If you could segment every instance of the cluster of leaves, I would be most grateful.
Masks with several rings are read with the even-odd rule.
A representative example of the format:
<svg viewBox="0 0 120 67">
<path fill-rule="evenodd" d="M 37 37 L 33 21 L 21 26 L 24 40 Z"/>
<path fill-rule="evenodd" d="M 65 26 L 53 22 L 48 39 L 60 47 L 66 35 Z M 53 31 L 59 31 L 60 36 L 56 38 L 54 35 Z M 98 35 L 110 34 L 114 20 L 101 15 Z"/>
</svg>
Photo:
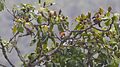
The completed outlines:
<svg viewBox="0 0 120 67">
<path fill-rule="evenodd" d="M 45 2 L 41 3 L 41 1 L 39 0 L 39 8 L 30 4 L 22 4 L 18 5 L 12 9 L 12 13 L 14 25 L 13 26 L 12 31 L 14 35 L 10 40 L 9 43 L 13 44 L 13 49 L 14 47 L 18 54 L 18 56 L 23 64 L 23 66 L 27 67 L 43 65 L 50 67 L 72 67 L 70 66 L 77 67 L 100 67 L 104 66 L 111 67 L 117 67 L 120 62 L 120 57 L 119 59 L 120 53 L 120 48 L 119 43 L 120 45 L 120 40 L 119 21 L 119 17 L 120 15 L 118 13 L 114 13 L 111 11 L 112 7 L 109 7 L 107 11 L 104 11 L 101 7 L 93 16 L 89 11 L 87 15 L 83 14 L 75 18 L 75 24 L 77 23 L 73 30 L 69 30 L 69 24 L 68 17 L 67 17 L 63 15 L 61 10 L 57 11 L 50 10 L 49 7 L 53 5 L 53 3 Z M 31 36 L 30 40 L 31 40 L 30 46 L 36 46 L 35 50 L 29 54 L 28 54 L 26 58 L 23 57 L 20 52 L 20 48 L 17 47 L 17 39 L 21 37 L 29 37 L 27 36 Z M 6 56 L 5 46 L 4 46 L 2 40 L 1 42 L 1 46 L 3 51 L 3 55 Z M 7 57 L 7 61 L 11 64 L 10 65 L 14 67 L 14 63 L 13 65 Z M 54 30 L 58 29 L 57 30 L 57 31 Z M 8 45 L 7 48 L 9 48 Z"/>
<path fill-rule="evenodd" d="M 72 44 L 72 46 L 70 46 L 70 44 L 66 47 L 62 47 L 60 51 L 56 54 L 58 55 L 54 55 L 56 58 L 53 57 L 54 60 L 51 62 L 57 62 L 58 64 L 51 63 L 54 65 L 63 66 L 71 67 L 69 66 L 78 67 L 89 67 L 87 66 L 94 67 L 100 67 L 104 66 L 111 67 L 118 67 L 120 59 L 119 56 L 120 56 L 120 52 L 119 50 L 120 48 L 119 43 L 120 45 L 119 25 L 118 21 L 119 19 L 119 14 L 113 14 L 111 11 L 111 6 L 110 8 L 109 6 L 108 11 L 105 12 L 101 7 L 92 17 L 90 12 L 89 11 L 87 15 L 82 14 L 75 19 L 76 23 L 77 22 L 79 23 L 77 24 L 72 32 L 73 32 L 73 36 L 74 40 Z"/>
<path fill-rule="evenodd" d="M 59 42 L 60 38 L 56 35 L 59 34 L 54 30 L 57 26 L 59 32 L 61 32 L 65 31 L 68 27 L 67 17 L 64 16 L 61 12 L 61 11 L 60 9 L 58 13 L 55 11 L 50 10 L 49 7 L 53 5 L 53 3 L 48 3 L 44 2 L 42 6 L 42 4 L 38 5 L 40 7 L 38 8 L 32 6 L 34 5 L 28 4 L 20 4 L 20 5 L 13 8 L 12 11 L 12 12 L 14 19 L 13 18 L 14 24 L 12 30 L 12 31 L 14 35 L 10 40 L 10 42 L 16 41 L 14 39 L 21 37 L 25 37 L 30 35 L 31 37 L 31 41 L 30 46 L 36 46 L 35 52 L 28 55 L 28 58 L 29 62 L 24 62 L 25 65 L 30 64 L 31 67 L 32 63 L 34 67 L 34 64 L 33 63 L 37 61 L 41 57 L 45 55 L 47 54 L 45 53 L 47 53 L 53 49 L 55 49 L 58 45 L 60 41 Z"/>
</svg>

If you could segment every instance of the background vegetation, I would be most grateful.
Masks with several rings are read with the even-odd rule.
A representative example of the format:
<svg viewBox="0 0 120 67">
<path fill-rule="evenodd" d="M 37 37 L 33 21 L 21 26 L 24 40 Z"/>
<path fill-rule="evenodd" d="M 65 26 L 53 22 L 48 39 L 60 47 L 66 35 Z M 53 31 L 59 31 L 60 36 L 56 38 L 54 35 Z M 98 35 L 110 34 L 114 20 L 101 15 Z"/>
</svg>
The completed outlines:
<svg viewBox="0 0 120 67">
<path fill-rule="evenodd" d="M 10 15 L 11 15 L 12 19 L 12 31 L 13 37 L 12 35 L 10 39 L 6 40 L 1 37 L 0 40 L 0 47 L 2 54 L 6 61 L 10 66 L 14 67 L 17 65 L 10 61 L 11 60 L 9 56 L 10 53 L 16 52 L 17 56 L 20 60 L 19 62 L 19 66 L 30 67 L 38 66 L 55 67 L 90 67 L 118 67 L 120 61 L 119 57 L 120 53 L 119 49 L 120 49 L 119 43 L 120 45 L 119 17 L 120 17 L 119 13 L 115 13 L 113 12 L 111 7 L 108 7 L 107 10 L 100 8 L 95 12 L 93 13 L 89 12 L 86 14 L 82 14 L 77 16 L 71 24 L 68 19 L 72 19 L 63 14 L 61 9 L 57 10 L 51 9 L 51 7 L 55 4 L 51 1 L 47 0 L 44 2 L 40 0 L 37 1 L 36 5 L 32 4 L 26 4 L 22 3 L 18 5 L 14 5 L 14 7 L 10 10 L 3 4 L 6 3 L 2 0 L 0 2 L 0 11 L 3 11 L 5 8 Z M 21 44 L 24 44 L 23 47 L 31 49 L 30 53 L 22 54 L 21 51 Z M 26 47 L 26 43 L 20 43 L 19 39 L 30 41 L 27 44 L 28 47 Z M 1 66 L 5 66 L 4 64 L 0 64 Z M 29 51 L 25 49 L 22 49 L 27 51 Z"/>
</svg>

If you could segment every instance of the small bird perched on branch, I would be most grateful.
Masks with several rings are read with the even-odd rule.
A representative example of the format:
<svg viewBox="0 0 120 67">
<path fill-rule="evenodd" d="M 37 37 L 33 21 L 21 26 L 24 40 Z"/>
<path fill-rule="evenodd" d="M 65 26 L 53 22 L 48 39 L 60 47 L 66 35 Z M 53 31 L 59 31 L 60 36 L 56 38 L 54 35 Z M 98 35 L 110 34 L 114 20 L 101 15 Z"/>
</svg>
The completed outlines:
<svg viewBox="0 0 120 67">
<path fill-rule="evenodd" d="M 60 37 L 61 38 L 65 38 L 69 37 L 70 31 L 64 31 L 59 33 Z"/>
</svg>

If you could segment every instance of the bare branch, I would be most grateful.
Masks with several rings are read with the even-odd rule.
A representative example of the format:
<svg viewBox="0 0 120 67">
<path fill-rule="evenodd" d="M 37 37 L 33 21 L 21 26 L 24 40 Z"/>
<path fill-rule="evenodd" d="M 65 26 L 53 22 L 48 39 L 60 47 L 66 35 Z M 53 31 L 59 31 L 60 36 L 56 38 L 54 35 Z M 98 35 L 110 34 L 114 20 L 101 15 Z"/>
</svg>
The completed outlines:
<svg viewBox="0 0 120 67">
<path fill-rule="evenodd" d="M 9 59 L 6 53 L 5 47 L 2 42 L 2 39 L 0 37 L 0 44 L 2 48 L 2 52 L 4 56 L 4 57 L 12 67 L 15 67 Z"/>
<path fill-rule="evenodd" d="M 25 59 L 23 58 L 21 53 L 18 47 L 16 46 L 18 45 L 14 45 L 14 47 L 17 53 L 20 60 L 25 64 Z"/>
<path fill-rule="evenodd" d="M 76 38 L 78 34 L 81 34 L 86 31 L 92 28 L 93 26 L 98 24 L 99 23 L 95 23 L 91 25 L 87 28 L 83 30 L 75 30 L 71 31 L 71 33 L 74 32 L 79 32 L 72 38 Z"/>
<path fill-rule="evenodd" d="M 4 5 L 6 9 L 10 14 L 11 15 L 14 17 L 14 16 L 7 7 L 8 6 Z"/>
<path fill-rule="evenodd" d="M 18 31 L 11 39 L 10 37 L 9 44 L 19 33 Z"/>
<path fill-rule="evenodd" d="M 104 30 L 99 29 L 95 27 L 91 27 L 93 28 L 100 31 L 105 32 L 109 31 L 110 30 L 112 26 L 114 21 L 112 19 L 112 22 L 109 27 L 108 29 Z"/>
</svg>

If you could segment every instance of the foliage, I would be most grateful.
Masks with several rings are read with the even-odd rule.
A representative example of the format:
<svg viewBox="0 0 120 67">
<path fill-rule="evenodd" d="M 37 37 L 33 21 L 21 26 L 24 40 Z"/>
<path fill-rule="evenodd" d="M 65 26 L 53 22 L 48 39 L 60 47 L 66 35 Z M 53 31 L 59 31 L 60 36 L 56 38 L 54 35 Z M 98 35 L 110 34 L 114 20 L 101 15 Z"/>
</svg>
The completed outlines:
<svg viewBox="0 0 120 67">
<path fill-rule="evenodd" d="M 0 0 L 0 11 L 4 10 L 4 4 L 5 0 Z"/>
<path fill-rule="evenodd" d="M 108 7 L 108 10 L 106 11 L 101 8 L 99 8 L 99 9 L 96 13 L 92 14 L 89 12 L 86 14 L 82 14 L 75 18 L 75 20 L 74 24 L 77 26 L 73 27 L 73 30 L 69 29 L 70 22 L 68 21 L 68 17 L 63 15 L 61 10 L 57 11 L 52 10 L 48 8 L 54 4 L 50 2 L 45 2 L 41 3 L 41 0 L 39 0 L 39 8 L 31 4 L 22 4 L 18 5 L 12 9 L 12 13 L 11 13 L 14 18 L 13 20 L 14 24 L 12 30 L 14 36 L 10 39 L 8 43 L 7 43 L 2 39 L 0 39 L 1 49 L 5 58 L 9 63 L 12 67 L 16 66 L 11 62 L 7 56 L 9 49 L 7 49 L 12 47 L 16 50 L 21 61 L 23 66 L 26 67 L 32 67 L 37 66 L 44 65 L 47 67 L 117 67 L 120 62 L 120 57 L 119 59 L 120 53 L 120 45 L 119 47 L 120 41 L 119 19 L 120 15 L 117 13 L 113 13 L 111 7 Z M 31 40 L 30 46 L 36 46 L 35 50 L 29 54 L 28 53 L 26 58 L 22 57 L 24 56 L 20 53 L 20 49 L 21 48 L 17 47 L 17 39 L 20 38 L 29 37 L 27 36 L 31 36 L 30 40 Z M 58 32 L 55 31 L 55 29 L 58 29 Z"/>
</svg>

